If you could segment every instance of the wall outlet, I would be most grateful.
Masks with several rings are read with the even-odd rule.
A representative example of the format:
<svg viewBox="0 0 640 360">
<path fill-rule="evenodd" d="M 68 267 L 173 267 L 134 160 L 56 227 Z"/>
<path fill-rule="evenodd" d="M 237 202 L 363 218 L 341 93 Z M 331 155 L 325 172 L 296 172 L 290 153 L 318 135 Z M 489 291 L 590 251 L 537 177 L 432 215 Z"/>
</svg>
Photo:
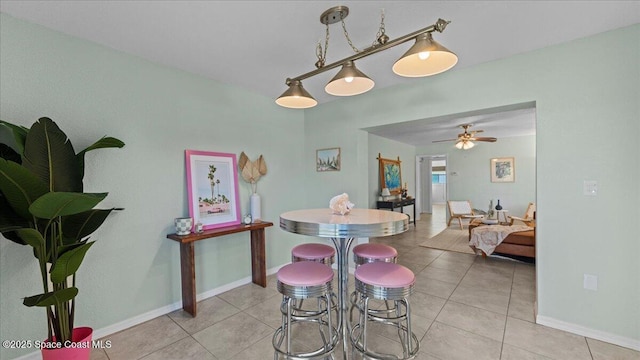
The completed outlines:
<svg viewBox="0 0 640 360">
<path fill-rule="evenodd" d="M 598 279 L 596 275 L 584 274 L 584 275 L 583 283 L 584 289 L 590 290 L 597 291 L 598 284 Z"/>
</svg>

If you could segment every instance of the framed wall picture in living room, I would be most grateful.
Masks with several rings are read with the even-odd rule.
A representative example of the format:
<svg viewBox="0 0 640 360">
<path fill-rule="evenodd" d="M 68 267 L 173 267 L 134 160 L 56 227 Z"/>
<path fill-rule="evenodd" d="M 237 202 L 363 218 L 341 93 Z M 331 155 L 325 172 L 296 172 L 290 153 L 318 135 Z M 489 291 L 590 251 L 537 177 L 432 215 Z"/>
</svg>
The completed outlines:
<svg viewBox="0 0 640 360">
<path fill-rule="evenodd" d="M 380 186 L 381 190 L 385 188 L 389 189 L 390 194 L 397 195 L 402 193 L 401 163 L 400 159 L 395 160 L 382 158 L 379 154 L 378 161 L 379 159 L 379 166 Z"/>
<path fill-rule="evenodd" d="M 504 158 L 492 158 L 490 162 L 491 182 L 515 182 L 515 165 L 513 157 L 506 157 Z"/>
<path fill-rule="evenodd" d="M 192 150 L 186 150 L 187 193 L 188 195 L 189 215 L 193 220 L 193 224 L 202 223 L 203 230 L 239 224 L 241 219 L 240 212 L 237 165 L 235 154 Z"/>
<path fill-rule="evenodd" d="M 331 171 L 340 171 L 341 165 L 340 147 L 335 148 L 319 149 L 316 152 L 316 169 L 318 172 Z"/>
</svg>

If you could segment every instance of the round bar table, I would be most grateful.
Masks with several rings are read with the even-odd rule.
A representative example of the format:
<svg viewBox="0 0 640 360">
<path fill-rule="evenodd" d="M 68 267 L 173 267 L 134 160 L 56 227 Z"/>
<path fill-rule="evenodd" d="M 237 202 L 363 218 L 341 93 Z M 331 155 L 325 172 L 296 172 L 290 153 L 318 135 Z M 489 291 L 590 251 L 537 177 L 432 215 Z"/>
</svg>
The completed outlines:
<svg viewBox="0 0 640 360">
<path fill-rule="evenodd" d="M 309 209 L 286 212 L 280 215 L 280 226 L 283 230 L 293 233 L 318 237 L 331 238 L 337 251 L 338 271 L 338 300 L 340 308 L 338 323 L 342 334 L 344 359 L 348 359 L 347 342 L 348 336 L 347 332 L 348 326 L 347 311 L 348 293 L 348 263 L 350 247 L 354 238 L 391 236 L 407 231 L 409 224 L 409 217 L 405 214 L 390 211 L 369 209 L 353 209 L 346 215 L 333 214 L 332 209 L 326 208 L 324 209 Z"/>
</svg>

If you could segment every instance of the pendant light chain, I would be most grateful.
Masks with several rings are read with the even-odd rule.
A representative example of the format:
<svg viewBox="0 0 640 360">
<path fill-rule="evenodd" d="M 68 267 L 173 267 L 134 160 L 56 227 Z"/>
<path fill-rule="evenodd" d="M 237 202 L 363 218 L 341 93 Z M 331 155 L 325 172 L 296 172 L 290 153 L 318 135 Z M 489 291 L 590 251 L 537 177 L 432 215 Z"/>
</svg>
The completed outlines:
<svg viewBox="0 0 640 360">
<path fill-rule="evenodd" d="M 316 55 L 318 59 L 319 60 L 315 63 L 316 68 L 320 68 L 324 66 L 325 65 L 326 57 L 329 41 L 330 34 L 329 29 L 329 22 L 328 24 L 327 22 L 326 27 L 325 41 L 324 52 L 320 41 L 318 43 L 316 49 Z"/>
<path fill-rule="evenodd" d="M 385 25 L 384 21 L 385 17 L 384 9 L 382 9 L 381 12 L 381 20 L 380 27 L 376 35 L 376 39 L 372 44 L 372 46 L 382 45 L 386 43 L 388 41 L 389 37 L 386 35 L 385 30 Z"/>
<path fill-rule="evenodd" d="M 341 21 L 344 34 L 348 42 L 348 43 L 355 53 L 359 53 L 361 51 L 355 47 L 352 42 L 347 31 L 345 21 L 344 23 L 344 19 L 341 15 Z"/>
<path fill-rule="evenodd" d="M 324 66 L 326 62 L 326 57 L 329 41 L 330 36 L 329 29 L 329 24 L 327 21 L 326 28 L 325 43 L 324 50 L 319 40 L 316 49 L 316 55 L 319 60 L 315 63 L 316 68 L 320 68 Z M 379 45 L 383 45 L 387 42 L 389 38 L 386 34 L 384 19 L 385 19 L 384 8 L 381 11 L 381 20 L 379 28 L 374 41 L 371 46 L 374 47 Z M 356 54 L 362 52 L 358 48 L 354 46 L 346 28 L 346 24 L 343 16 L 341 12 L 340 20 L 343 30 L 344 35 L 349 45 Z"/>
</svg>

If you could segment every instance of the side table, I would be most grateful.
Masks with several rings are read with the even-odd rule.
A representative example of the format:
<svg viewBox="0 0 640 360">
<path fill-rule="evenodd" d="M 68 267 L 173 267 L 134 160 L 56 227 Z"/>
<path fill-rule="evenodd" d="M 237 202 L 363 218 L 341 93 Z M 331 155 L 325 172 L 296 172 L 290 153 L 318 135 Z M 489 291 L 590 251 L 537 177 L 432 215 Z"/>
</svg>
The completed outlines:
<svg viewBox="0 0 640 360">
<path fill-rule="evenodd" d="M 403 207 L 411 205 L 413 206 L 413 216 L 409 222 L 413 222 L 415 228 L 416 224 L 415 218 L 416 220 L 415 198 L 407 198 L 405 199 L 400 199 L 384 201 L 377 201 L 376 205 L 377 209 L 389 209 L 392 211 L 396 208 L 400 208 L 400 212 L 403 213 Z"/>
<path fill-rule="evenodd" d="M 260 222 L 246 225 L 242 224 L 225 227 L 206 230 L 200 233 L 193 233 L 183 236 L 175 234 L 168 234 L 167 238 L 176 241 L 180 243 L 181 279 L 182 287 L 182 297 L 183 309 L 194 317 L 196 316 L 195 254 L 194 242 L 202 240 L 246 231 L 251 231 L 251 250 L 252 282 L 265 288 L 267 284 L 266 274 L 265 235 L 265 228 L 274 225 L 270 222 Z"/>
</svg>

